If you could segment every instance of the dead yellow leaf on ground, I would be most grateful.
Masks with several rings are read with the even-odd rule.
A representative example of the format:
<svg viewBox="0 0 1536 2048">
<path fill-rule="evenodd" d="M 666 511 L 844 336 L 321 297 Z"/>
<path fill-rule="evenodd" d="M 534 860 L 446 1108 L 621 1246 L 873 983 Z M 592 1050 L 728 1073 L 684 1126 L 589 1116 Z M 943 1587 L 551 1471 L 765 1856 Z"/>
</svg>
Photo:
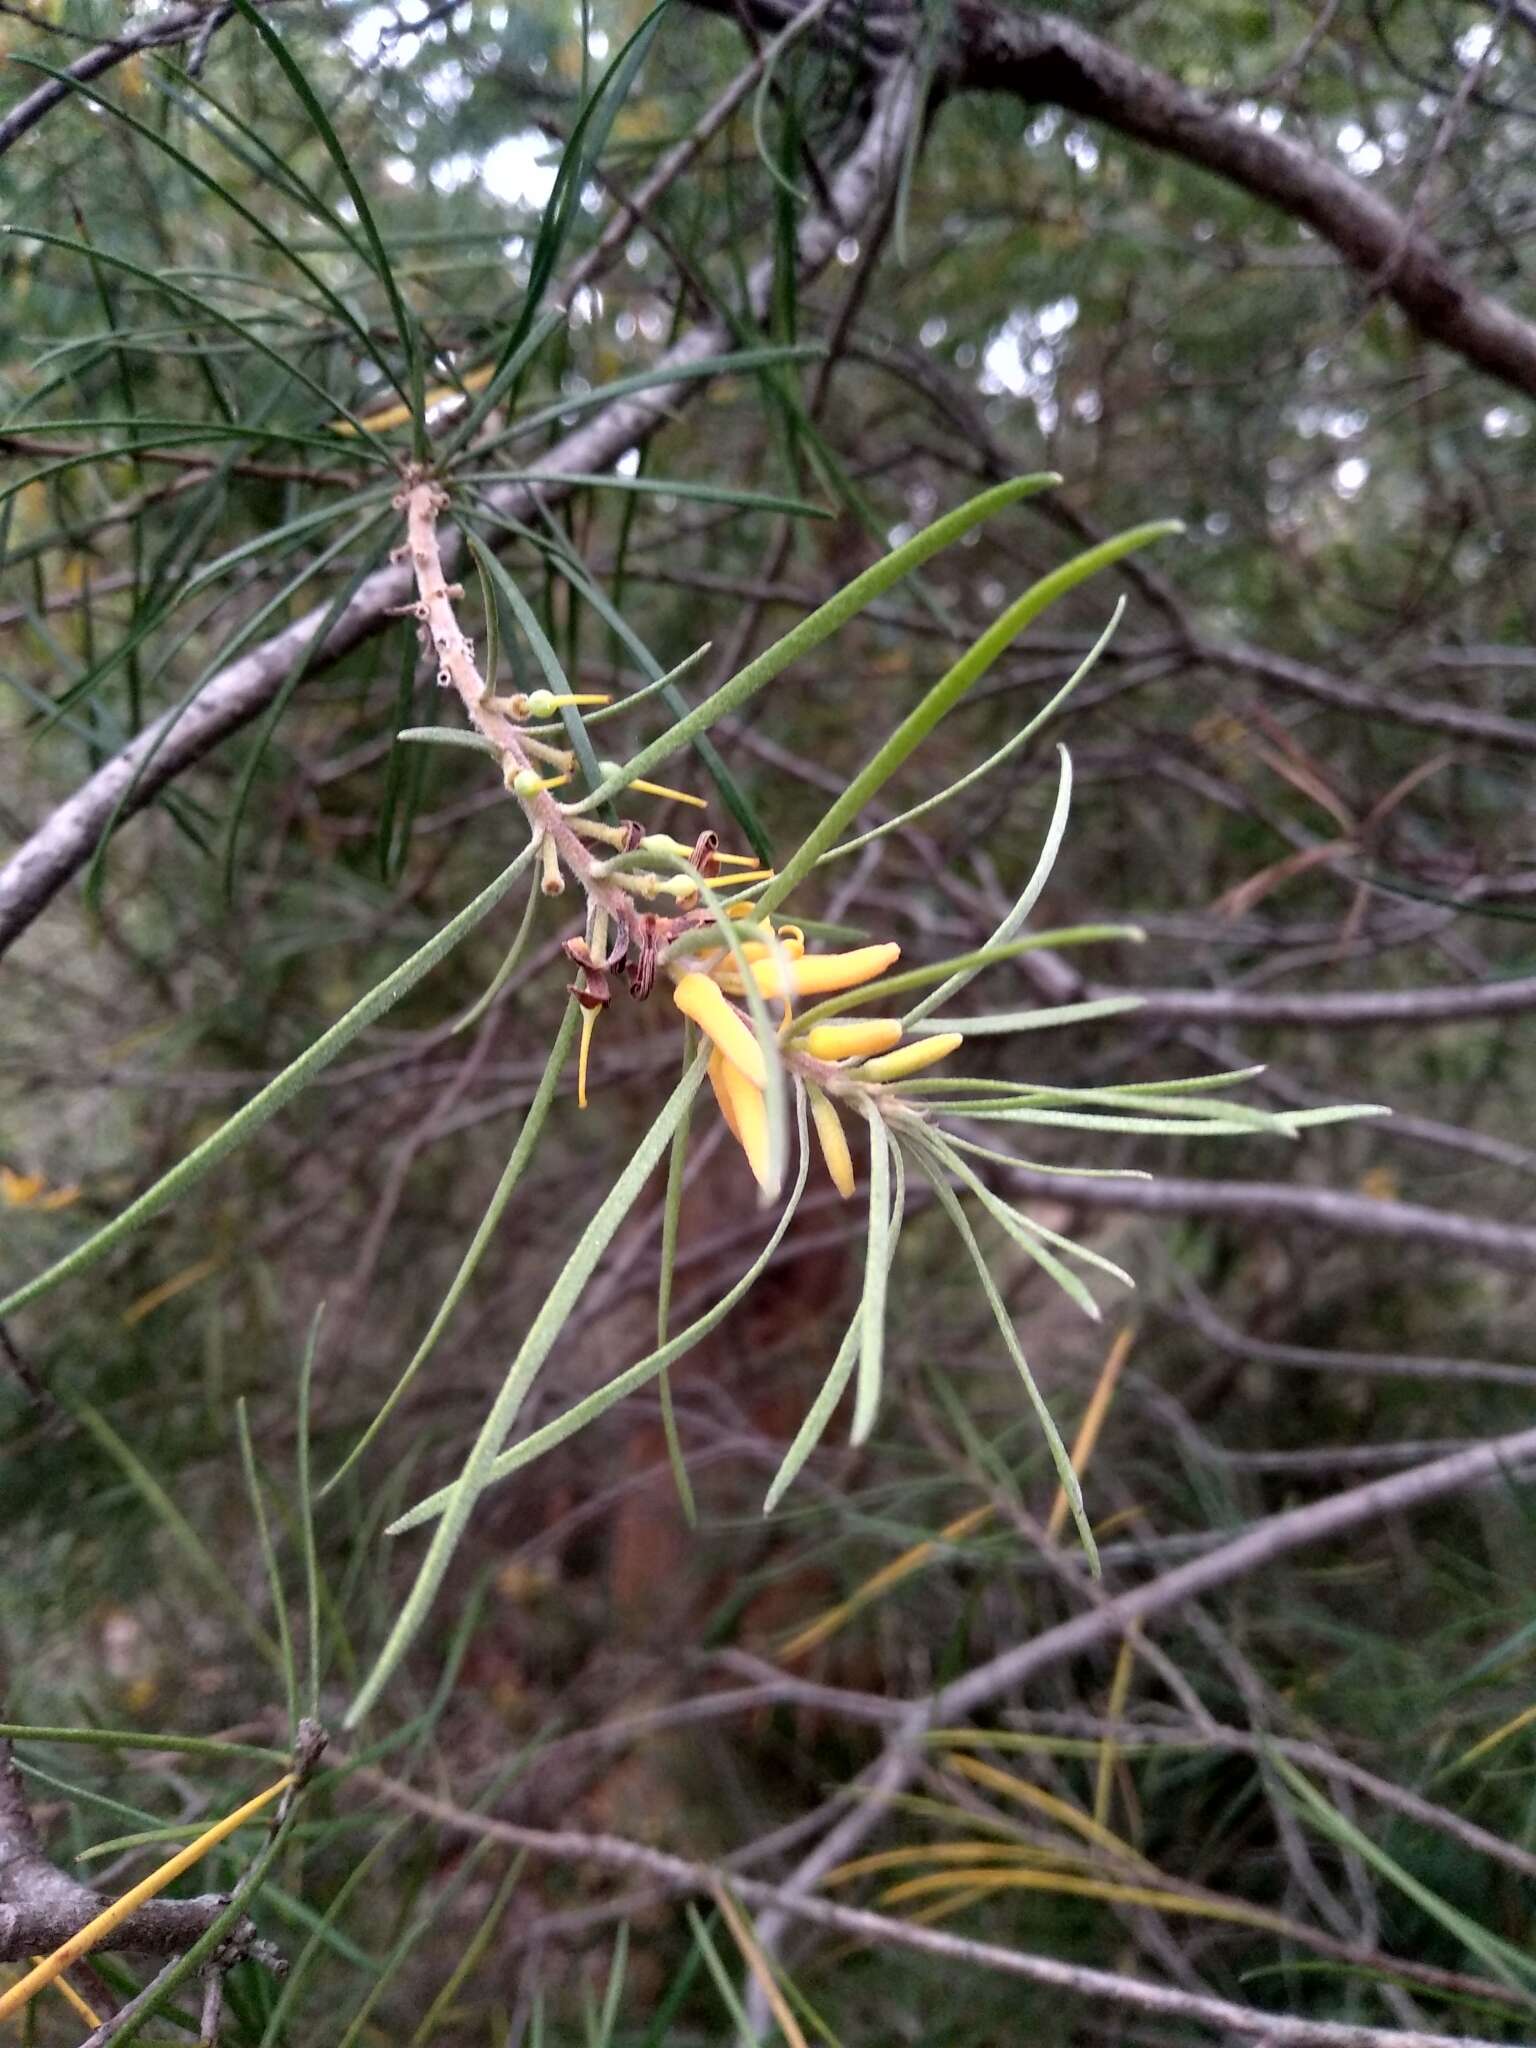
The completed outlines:
<svg viewBox="0 0 1536 2048">
<path fill-rule="evenodd" d="M 7 1166 L 0 1165 L 0 1202 L 8 1207 L 50 1212 L 65 1208 L 79 1199 L 81 1191 L 78 1185 L 72 1184 L 49 1188 L 46 1176 L 40 1173 L 22 1174 Z"/>
</svg>

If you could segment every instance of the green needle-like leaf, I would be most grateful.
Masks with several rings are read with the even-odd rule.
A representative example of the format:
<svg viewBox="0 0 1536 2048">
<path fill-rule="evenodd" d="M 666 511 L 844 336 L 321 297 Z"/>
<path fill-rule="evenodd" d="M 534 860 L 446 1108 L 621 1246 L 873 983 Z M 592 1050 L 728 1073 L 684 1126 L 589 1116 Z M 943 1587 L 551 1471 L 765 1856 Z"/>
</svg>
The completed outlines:
<svg viewBox="0 0 1536 2048">
<path fill-rule="evenodd" d="M 546 1064 L 512 1150 L 482 1218 L 442 1302 L 412 1358 L 365 1432 L 320 1492 L 329 1493 L 364 1454 L 428 1358 L 457 1307 L 485 1253 L 538 1142 L 553 1103 L 560 1076 L 576 1034 L 581 1009 L 574 1000 L 567 1004 Z"/>
<path fill-rule="evenodd" d="M 1066 1448 L 1020 1346 L 1013 1322 L 959 1201 L 949 1187 L 941 1163 L 919 1151 L 919 1161 L 940 1202 L 965 1247 L 975 1269 L 1003 1340 L 1024 1384 L 1029 1399 L 1042 1428 L 1053 1463 L 1095 1578 L 1102 1575 L 1096 1544 L 1086 1516 L 1079 1482 Z"/>
<path fill-rule="evenodd" d="M 523 1468 L 583 1428 L 621 1400 L 661 1373 L 717 1327 L 745 1296 L 772 1261 L 796 1213 L 806 1184 L 809 1157 L 803 1101 L 799 1118 L 799 1165 L 797 1178 L 773 1232 L 752 1264 L 715 1304 L 689 1326 L 562 1415 L 499 1455 L 491 1465 L 488 1483 L 493 1483 Z M 444 1487 L 399 1517 L 386 1533 L 400 1534 L 443 1513 L 453 1489 Z"/>
<path fill-rule="evenodd" d="M 383 1649 L 348 1711 L 345 1725 L 354 1726 L 367 1714 L 424 1624 L 480 1493 L 491 1480 L 492 1467 L 534 1378 L 557 1339 L 604 1251 L 638 1198 L 702 1080 L 706 1061 L 700 1052 L 586 1228 L 533 1321 L 482 1426 L 458 1480 L 450 1487 L 436 1532 Z"/>
<path fill-rule="evenodd" d="M 0 1316 L 10 1315 L 97 1262 L 138 1226 L 169 1205 L 264 1124 L 355 1038 L 405 995 L 499 902 L 532 858 L 531 846 L 451 921 L 357 1003 L 239 1111 L 108 1224 L 31 1281 L 16 1289 L 0 1305 Z"/>
<path fill-rule="evenodd" d="M 823 641 L 902 578 L 997 512 L 1061 481 L 1053 472 L 1013 479 L 975 497 L 934 522 L 857 577 L 666 732 L 624 764 L 623 778 L 599 793 L 610 796 L 635 776 L 646 776 L 721 717 L 735 712 L 772 679 Z"/>
<path fill-rule="evenodd" d="M 776 907 L 837 842 L 840 834 L 1028 625 L 1071 589 L 1140 547 L 1183 530 L 1179 522 L 1163 521 L 1137 526 L 1088 550 L 1031 586 L 925 695 L 832 805 L 764 892 L 764 909 Z"/>
</svg>

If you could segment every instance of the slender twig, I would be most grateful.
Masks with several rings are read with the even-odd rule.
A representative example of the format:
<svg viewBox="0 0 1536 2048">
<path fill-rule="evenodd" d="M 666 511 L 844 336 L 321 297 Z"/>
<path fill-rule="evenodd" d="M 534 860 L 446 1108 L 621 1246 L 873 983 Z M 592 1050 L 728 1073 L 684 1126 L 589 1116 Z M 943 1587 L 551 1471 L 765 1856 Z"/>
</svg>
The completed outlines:
<svg viewBox="0 0 1536 2048">
<path fill-rule="evenodd" d="M 980 1969 L 990 1969 L 1084 1998 L 1102 2000 L 1159 2016 L 1181 2019 L 1285 2048 L 1496 2048 L 1477 2038 L 1299 2019 L 1168 1986 L 966 1938 L 832 1902 L 733 1872 L 729 1881 L 732 1892 L 742 1900 L 881 1947 L 904 1948 Z M 574 1865 L 589 1864 L 654 1878 L 674 1893 L 717 1896 L 720 1874 L 715 1868 L 612 1835 L 531 1828 L 473 1812 L 399 1784 L 369 1767 L 350 1773 L 394 1803 L 469 1836 L 502 1841 L 528 1852 Z M 755 1932 L 761 1946 L 761 1920 Z"/>
<path fill-rule="evenodd" d="M 126 35 L 104 42 L 69 66 L 65 77 L 80 84 L 100 75 L 142 51 L 194 38 L 197 52 L 205 53 L 210 36 L 233 16 L 236 8 L 228 4 L 194 5 L 176 9 Z M 48 79 L 0 120 L 0 154 L 4 153 L 55 106 L 70 96 L 70 85 L 61 79 Z M 275 5 L 278 0 L 258 0 L 258 4 Z"/>
<path fill-rule="evenodd" d="M 1011 1648 L 914 1706 L 880 1758 L 850 1789 L 852 1807 L 787 1881 L 786 1890 L 797 1902 L 813 1891 L 828 1871 L 851 1856 L 880 1822 L 913 1773 L 930 1729 L 962 1721 L 1000 1697 L 1017 1691 L 1066 1659 L 1092 1653 L 1221 1585 L 1249 1576 L 1293 1550 L 1322 1542 L 1504 1474 L 1536 1456 L 1536 1429 L 1528 1429 L 1268 1518 L 1201 1556 Z M 769 1954 L 782 1934 L 789 1901 L 759 1921 L 758 1936 Z"/>
</svg>

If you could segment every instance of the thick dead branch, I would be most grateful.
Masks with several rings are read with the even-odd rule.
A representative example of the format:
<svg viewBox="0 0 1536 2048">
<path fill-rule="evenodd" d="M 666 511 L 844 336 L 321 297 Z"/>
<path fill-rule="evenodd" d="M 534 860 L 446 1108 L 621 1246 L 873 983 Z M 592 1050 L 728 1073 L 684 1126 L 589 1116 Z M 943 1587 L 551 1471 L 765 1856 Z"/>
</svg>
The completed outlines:
<svg viewBox="0 0 1536 2048">
<path fill-rule="evenodd" d="M 1290 215 L 1327 242 L 1366 280 L 1370 294 L 1391 297 L 1420 333 L 1527 395 L 1536 395 L 1536 326 L 1462 276 L 1430 236 L 1359 180 L 1304 143 L 1273 133 L 1138 60 L 1073 21 L 1043 10 L 1002 5 L 998 0 L 953 0 L 932 81 L 935 92 L 1001 91 L 1033 104 L 1055 105 L 1219 176 Z M 779 28 L 797 11 L 791 0 L 693 0 L 711 11 Z M 884 46 L 895 18 L 889 10 L 878 11 Z M 921 13 L 909 12 L 914 36 Z"/>
<path fill-rule="evenodd" d="M 99 76 L 143 50 L 195 39 L 197 48 L 205 50 L 207 41 L 236 11 L 231 4 L 189 6 L 173 10 L 127 34 L 98 45 L 68 67 L 67 78 L 80 84 Z M 70 96 L 71 86 L 62 80 L 47 79 L 0 120 L 0 154 L 4 153 L 58 104 Z M 261 4 L 272 5 L 274 0 L 261 0 Z"/>
</svg>

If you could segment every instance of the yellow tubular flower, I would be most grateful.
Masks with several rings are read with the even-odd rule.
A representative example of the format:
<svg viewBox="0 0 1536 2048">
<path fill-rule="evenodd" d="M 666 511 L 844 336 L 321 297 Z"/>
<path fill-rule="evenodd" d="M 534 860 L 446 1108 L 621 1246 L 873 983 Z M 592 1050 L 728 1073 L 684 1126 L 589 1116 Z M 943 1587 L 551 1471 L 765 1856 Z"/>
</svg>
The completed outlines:
<svg viewBox="0 0 1536 2048">
<path fill-rule="evenodd" d="M 853 1195 L 855 1184 L 854 1171 L 847 1139 L 836 1107 L 823 1092 L 812 1084 L 808 1084 L 813 1121 L 830 1176 L 839 1194 L 846 1200 Z"/>
<path fill-rule="evenodd" d="M 717 1048 L 711 1052 L 707 1068 L 707 1073 L 722 1117 L 732 1137 L 740 1144 L 740 1134 L 736 1124 L 734 1112 L 724 1078 L 727 1063 L 723 1054 Z"/>
<path fill-rule="evenodd" d="M 899 944 L 887 943 L 840 953 L 808 955 L 788 963 L 788 988 L 782 985 L 785 978 L 776 961 L 768 960 L 753 964 L 753 972 L 760 992 L 766 997 L 811 996 L 843 991 L 872 980 L 886 972 L 900 956 Z"/>
<path fill-rule="evenodd" d="M 688 972 L 674 985 L 673 1000 L 677 1008 L 703 1031 L 733 1065 L 759 1090 L 767 1085 L 763 1051 L 750 1027 L 730 1005 L 720 987 L 704 973 Z"/>
<path fill-rule="evenodd" d="M 723 1088 L 730 1107 L 725 1119 L 741 1145 L 758 1185 L 770 1194 L 775 1190 L 770 1171 L 770 1143 L 765 1093 L 729 1060 L 721 1061 Z"/>
<path fill-rule="evenodd" d="M 584 1007 L 582 1017 L 578 1069 L 578 1108 L 584 1111 L 588 1106 L 587 1080 L 591 1040 L 596 1021 L 600 1013 L 598 1009 Z"/>
<path fill-rule="evenodd" d="M 949 1056 L 964 1042 L 962 1032 L 949 1032 L 914 1041 L 883 1057 L 871 1060 L 859 1070 L 859 1078 L 885 1082 L 903 1079 Z"/>
<path fill-rule="evenodd" d="M 886 1053 L 899 1044 L 903 1032 L 899 1019 L 869 1018 L 824 1023 L 811 1028 L 803 1040 L 804 1049 L 814 1058 L 829 1061 Z"/>
</svg>

